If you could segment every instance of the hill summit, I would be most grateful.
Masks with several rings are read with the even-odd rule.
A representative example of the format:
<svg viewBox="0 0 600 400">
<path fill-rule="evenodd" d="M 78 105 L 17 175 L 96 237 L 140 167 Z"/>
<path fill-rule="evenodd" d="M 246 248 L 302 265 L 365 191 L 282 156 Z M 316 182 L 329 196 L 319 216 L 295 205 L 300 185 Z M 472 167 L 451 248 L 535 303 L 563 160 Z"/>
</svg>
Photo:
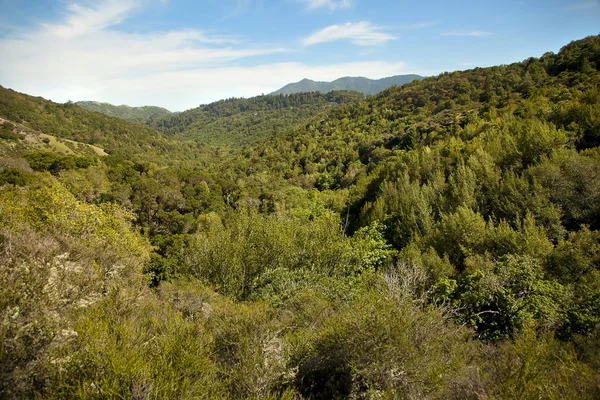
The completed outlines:
<svg viewBox="0 0 600 400">
<path fill-rule="evenodd" d="M 398 75 L 375 80 L 370 79 L 363 77 L 343 77 L 331 82 L 325 82 L 315 81 L 308 79 L 304 79 L 298 82 L 289 84 L 276 91 L 271 93 L 271 95 L 287 94 L 291 94 L 303 92 L 314 92 L 314 91 L 326 93 L 333 90 L 350 90 L 360 92 L 368 96 L 376 94 L 394 85 L 401 86 L 414 80 L 420 80 L 424 78 L 419 75 L 409 74 L 411 75 Z"/>
<path fill-rule="evenodd" d="M 172 113 L 168 110 L 164 108 L 153 106 L 132 107 L 125 105 L 116 105 L 94 101 L 81 101 L 74 103 L 77 105 L 89 111 L 97 112 L 131 122 L 145 123 L 152 119 L 170 116 Z"/>
</svg>

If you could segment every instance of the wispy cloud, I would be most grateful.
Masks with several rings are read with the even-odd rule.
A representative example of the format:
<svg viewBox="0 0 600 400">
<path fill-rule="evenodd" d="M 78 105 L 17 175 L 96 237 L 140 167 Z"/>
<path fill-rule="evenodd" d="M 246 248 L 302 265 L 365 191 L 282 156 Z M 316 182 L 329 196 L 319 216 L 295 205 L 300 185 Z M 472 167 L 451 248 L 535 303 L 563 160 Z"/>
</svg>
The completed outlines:
<svg viewBox="0 0 600 400">
<path fill-rule="evenodd" d="M 588 10 L 598 8 L 600 8 L 600 1 L 596 0 L 588 0 L 590 1 L 586 1 L 575 4 L 574 4 L 566 9 L 571 11 Z"/>
<path fill-rule="evenodd" d="M 430 21 L 426 22 L 415 23 L 406 25 L 404 25 L 398 26 L 398 29 L 407 30 L 414 30 L 427 28 L 435 26 L 439 23 L 431 21 Z"/>
<path fill-rule="evenodd" d="M 146 87 L 152 86 L 151 77 L 159 73 L 184 71 L 194 69 L 222 67 L 232 61 L 290 51 L 278 46 L 248 44 L 235 37 L 208 34 L 195 29 L 144 33 L 130 33 L 112 28 L 124 20 L 141 5 L 137 0 L 105 0 L 96 2 L 92 8 L 76 4 L 67 5 L 62 20 L 44 24 L 26 31 L 15 31 L 0 39 L 0 53 L 8 62 L 0 63 L 0 73 L 3 85 L 34 94 L 52 94 L 52 99 L 61 99 L 57 94 L 71 92 L 70 98 L 106 85 L 122 95 L 123 89 L 107 83 L 122 80 L 134 79 L 145 82 Z"/>
<path fill-rule="evenodd" d="M 253 0 L 236 0 L 235 5 L 235 7 L 226 15 L 220 20 L 223 21 L 237 17 L 246 13 L 251 9 L 253 4 Z"/>
<path fill-rule="evenodd" d="M 366 21 L 355 23 L 347 23 L 340 25 L 332 25 L 318 31 L 303 39 L 301 44 L 308 46 L 328 42 L 343 40 L 348 40 L 352 43 L 359 46 L 370 46 L 383 44 L 391 40 L 397 39 L 396 37 L 387 33 L 383 32 L 383 28 L 372 24 Z"/>
<path fill-rule="evenodd" d="M 441 36 L 448 36 L 467 37 L 485 37 L 495 35 L 491 32 L 483 31 L 450 31 L 452 32 L 447 32 L 441 33 Z"/>
<path fill-rule="evenodd" d="M 96 100 L 135 106 L 153 104 L 176 110 L 181 110 L 223 98 L 235 96 L 250 96 L 273 91 L 286 84 L 306 77 L 318 80 L 331 80 L 344 76 L 365 76 L 376 78 L 405 73 L 405 65 L 397 62 L 357 62 L 310 66 L 300 63 L 266 63 L 258 57 L 290 50 L 268 44 L 250 44 L 241 38 L 213 34 L 194 29 L 137 33 L 130 33 L 116 27 L 141 7 L 137 0 L 100 0 L 94 3 L 84 2 L 89 6 L 75 5 L 66 6 L 62 19 L 25 30 L 15 30 L 0 39 L 0 53 L 7 62 L 0 63 L 1 84 L 19 91 L 61 102 L 69 100 Z M 378 36 L 379 28 L 363 23 L 348 26 L 354 28 L 354 33 L 341 35 L 359 43 L 383 42 L 390 39 L 386 35 Z"/>
<path fill-rule="evenodd" d="M 75 3 L 67 5 L 65 20 L 59 24 L 43 24 L 45 31 L 48 35 L 66 38 L 73 38 L 82 35 L 99 31 L 106 28 L 120 23 L 137 8 L 141 6 L 140 0 L 105 0 L 101 7 L 93 8 L 87 8 Z"/>
<path fill-rule="evenodd" d="M 314 9 L 325 8 L 331 10 L 329 11 L 334 11 L 338 9 L 344 8 L 348 8 L 352 6 L 351 0 L 298 0 L 305 3 L 308 9 Z"/>
</svg>

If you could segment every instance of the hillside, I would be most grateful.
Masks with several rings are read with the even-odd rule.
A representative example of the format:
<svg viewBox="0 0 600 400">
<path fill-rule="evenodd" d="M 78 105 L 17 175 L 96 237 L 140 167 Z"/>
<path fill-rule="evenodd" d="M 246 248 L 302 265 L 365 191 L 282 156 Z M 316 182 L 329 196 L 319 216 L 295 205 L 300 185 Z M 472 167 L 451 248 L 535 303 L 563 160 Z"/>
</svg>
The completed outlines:
<svg viewBox="0 0 600 400">
<path fill-rule="evenodd" d="M 346 77 L 340 78 L 332 82 L 319 82 L 308 79 L 304 79 L 296 83 L 291 83 L 272 93 L 270 95 L 289 94 L 307 92 L 319 92 L 326 93 L 333 90 L 348 90 L 360 92 L 367 96 L 376 94 L 392 86 L 401 86 L 414 80 L 419 80 L 424 78 L 418 75 L 397 75 L 376 80 L 372 80 L 364 77 Z"/>
<path fill-rule="evenodd" d="M 39 97 L 28 96 L 0 86 L 0 118 L 11 121 L 26 129 L 55 137 L 64 140 L 69 140 L 85 144 L 98 146 L 108 153 L 116 155 L 135 155 L 144 159 L 167 163 L 194 156 L 193 146 L 165 136 L 153 129 L 142 125 L 128 122 L 121 119 L 86 110 L 72 103 L 58 104 Z"/>
<path fill-rule="evenodd" d="M 361 100 L 363 97 L 360 93 L 347 91 L 334 91 L 326 94 L 316 92 L 273 96 L 259 96 L 247 99 L 239 99 L 235 98 L 219 101 L 164 118 L 151 121 L 149 125 L 164 133 L 185 139 L 192 140 L 204 146 L 236 149 L 257 144 L 288 131 L 293 127 L 302 125 L 336 107 Z"/>
<path fill-rule="evenodd" d="M 154 106 L 132 107 L 125 105 L 116 106 L 108 103 L 104 103 L 93 101 L 80 101 L 75 103 L 77 105 L 87 110 L 97 112 L 122 119 L 131 122 L 135 122 L 144 124 L 150 120 L 159 118 L 166 117 L 172 114 L 169 110 L 159 107 Z"/>
<path fill-rule="evenodd" d="M 106 156 L 107 154 L 102 148 L 88 144 L 67 139 L 60 138 L 40 132 L 29 129 L 24 126 L 2 118 L 0 118 L 0 138 L 6 139 L 0 143 L 0 156 L 21 156 L 33 150 L 40 151 L 46 151 L 64 155 L 91 155 Z"/>
<path fill-rule="evenodd" d="M 101 145 L 110 155 L 62 154 L 56 149 L 24 148 L 0 157 L 0 344 L 0 398 L 49 398 L 372 399 L 600 399 L 600 35 L 569 43 L 559 51 L 513 64 L 448 73 L 395 87 L 365 99 L 355 93 L 313 93 L 224 100 L 155 123 L 165 132 L 2 89 L 0 102 L 0 148 L 20 147 L 26 133 Z M 206 159 L 192 143 L 199 138 L 223 146 Z M 250 125 L 256 129 L 247 143 L 240 136 Z M 265 121 L 247 125 L 263 113 Z"/>
</svg>

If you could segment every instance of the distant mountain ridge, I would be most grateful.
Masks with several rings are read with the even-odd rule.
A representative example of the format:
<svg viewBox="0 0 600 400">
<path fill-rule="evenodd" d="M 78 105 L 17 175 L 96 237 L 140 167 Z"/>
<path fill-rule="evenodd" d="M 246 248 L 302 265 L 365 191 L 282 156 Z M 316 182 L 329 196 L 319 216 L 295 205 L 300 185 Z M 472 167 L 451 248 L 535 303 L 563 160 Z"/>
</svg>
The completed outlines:
<svg viewBox="0 0 600 400">
<path fill-rule="evenodd" d="M 109 103 L 105 103 L 94 101 L 80 101 L 75 103 L 77 105 L 89 111 L 99 112 L 109 116 L 116 117 L 131 122 L 136 122 L 144 124 L 150 120 L 165 117 L 172 115 L 171 111 L 161 107 L 153 106 L 132 107 L 125 105 L 117 106 Z"/>
<path fill-rule="evenodd" d="M 316 91 L 326 93 L 333 90 L 350 90 L 360 92 L 366 95 L 374 95 L 394 85 L 401 86 L 414 80 L 420 80 L 425 77 L 413 74 L 407 75 L 398 75 L 375 80 L 362 77 L 346 77 L 340 78 L 331 82 L 322 82 L 305 79 L 295 83 L 291 83 L 274 92 L 270 93 L 272 95 L 287 94 L 291 94 L 303 92 L 312 92 Z"/>
</svg>

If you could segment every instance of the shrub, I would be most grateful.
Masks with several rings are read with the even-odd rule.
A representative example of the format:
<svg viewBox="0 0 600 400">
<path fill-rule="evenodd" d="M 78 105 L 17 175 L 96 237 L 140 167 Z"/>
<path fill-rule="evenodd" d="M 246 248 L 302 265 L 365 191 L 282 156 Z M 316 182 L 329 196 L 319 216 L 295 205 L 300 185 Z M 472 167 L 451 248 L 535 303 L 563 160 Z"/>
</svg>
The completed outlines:
<svg viewBox="0 0 600 400">
<path fill-rule="evenodd" d="M 467 379 L 471 372 L 474 349 L 467 330 L 454 326 L 443 317 L 440 311 L 434 308 L 420 309 L 405 299 L 393 296 L 393 292 L 383 288 L 378 291 L 371 291 L 340 312 L 331 316 L 312 334 L 306 334 L 305 339 L 297 342 L 291 361 L 298 369 L 294 382 L 298 391 L 307 397 L 319 399 L 332 398 L 447 398 L 461 381 Z"/>
</svg>

